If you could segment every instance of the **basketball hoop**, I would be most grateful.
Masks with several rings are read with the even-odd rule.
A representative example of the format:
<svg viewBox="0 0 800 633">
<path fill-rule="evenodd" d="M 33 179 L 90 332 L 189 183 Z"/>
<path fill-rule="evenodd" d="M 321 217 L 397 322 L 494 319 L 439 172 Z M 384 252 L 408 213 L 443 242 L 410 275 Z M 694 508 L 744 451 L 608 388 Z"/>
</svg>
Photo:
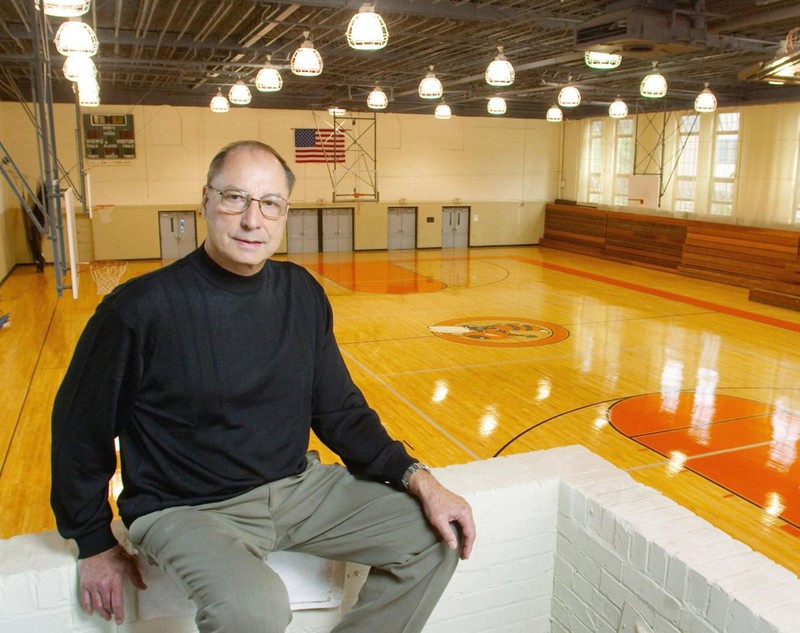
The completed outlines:
<svg viewBox="0 0 800 633">
<path fill-rule="evenodd" d="M 127 262 L 92 262 L 89 267 L 90 272 L 95 282 L 98 295 L 104 295 L 108 294 L 116 287 L 125 271 L 127 266 Z"/>
</svg>

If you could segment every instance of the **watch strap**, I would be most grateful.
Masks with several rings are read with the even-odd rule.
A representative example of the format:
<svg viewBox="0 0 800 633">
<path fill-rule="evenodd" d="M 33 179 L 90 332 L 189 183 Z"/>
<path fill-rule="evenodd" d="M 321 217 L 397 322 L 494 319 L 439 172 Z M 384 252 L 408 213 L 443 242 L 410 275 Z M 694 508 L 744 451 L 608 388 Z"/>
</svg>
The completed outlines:
<svg viewBox="0 0 800 633">
<path fill-rule="evenodd" d="M 401 482 L 402 486 L 406 489 L 408 489 L 410 479 L 412 475 L 418 471 L 422 470 L 426 471 L 430 473 L 431 469 L 426 465 L 420 462 L 414 462 L 407 468 L 402 477 Z"/>
</svg>

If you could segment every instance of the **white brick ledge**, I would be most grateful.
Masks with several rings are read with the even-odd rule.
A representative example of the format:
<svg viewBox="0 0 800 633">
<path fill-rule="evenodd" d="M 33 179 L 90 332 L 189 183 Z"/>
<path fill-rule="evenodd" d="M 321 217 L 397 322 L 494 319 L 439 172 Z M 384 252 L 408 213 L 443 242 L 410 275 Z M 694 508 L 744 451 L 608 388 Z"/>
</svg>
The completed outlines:
<svg viewBox="0 0 800 633">
<path fill-rule="evenodd" d="M 661 633 L 800 633 L 800 582 L 795 575 L 733 539 L 659 493 L 643 485 L 583 447 L 572 446 L 436 469 L 438 479 L 473 503 L 479 536 L 471 560 L 462 562 L 426 628 L 426 633 L 609 633 L 634 630 Z M 152 578 L 146 593 L 128 587 L 129 620 L 119 627 L 96 616 L 89 618 L 78 607 L 74 548 L 52 531 L 0 540 L 0 630 L 4 633 L 192 633 L 191 603 L 167 596 L 167 578 Z M 354 599 L 366 573 L 361 566 L 329 567 L 324 560 L 308 580 L 309 566 L 298 561 L 300 593 L 331 601 L 327 608 L 296 611 L 289 633 L 328 633 Z"/>
</svg>

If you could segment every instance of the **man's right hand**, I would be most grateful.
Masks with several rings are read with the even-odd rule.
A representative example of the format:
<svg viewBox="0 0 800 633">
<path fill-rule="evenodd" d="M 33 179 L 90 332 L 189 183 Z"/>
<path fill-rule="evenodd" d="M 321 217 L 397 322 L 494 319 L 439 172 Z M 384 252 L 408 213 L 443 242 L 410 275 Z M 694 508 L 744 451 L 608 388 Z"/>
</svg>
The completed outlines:
<svg viewBox="0 0 800 633">
<path fill-rule="evenodd" d="M 135 559 L 119 545 L 90 557 L 78 561 L 79 586 L 81 601 L 84 611 L 89 615 L 97 612 L 108 622 L 113 615 L 117 624 L 124 622 L 124 597 L 123 590 L 126 577 L 139 589 L 143 590 L 147 588 L 140 573 Z"/>
</svg>

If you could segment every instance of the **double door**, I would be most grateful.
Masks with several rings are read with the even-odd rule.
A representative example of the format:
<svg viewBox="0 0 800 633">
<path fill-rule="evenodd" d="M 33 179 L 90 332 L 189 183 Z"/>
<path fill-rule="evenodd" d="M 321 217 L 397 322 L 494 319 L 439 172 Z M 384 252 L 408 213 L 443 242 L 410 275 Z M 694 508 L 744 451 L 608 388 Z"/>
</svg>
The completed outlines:
<svg viewBox="0 0 800 633">
<path fill-rule="evenodd" d="M 291 209 L 287 221 L 287 252 L 294 253 L 333 252 L 341 251 L 351 252 L 353 248 L 353 208 L 308 208 L 306 209 Z"/>
<path fill-rule="evenodd" d="M 413 249 L 416 247 L 416 233 L 417 211 L 416 207 L 388 207 L 388 250 Z"/>
</svg>

